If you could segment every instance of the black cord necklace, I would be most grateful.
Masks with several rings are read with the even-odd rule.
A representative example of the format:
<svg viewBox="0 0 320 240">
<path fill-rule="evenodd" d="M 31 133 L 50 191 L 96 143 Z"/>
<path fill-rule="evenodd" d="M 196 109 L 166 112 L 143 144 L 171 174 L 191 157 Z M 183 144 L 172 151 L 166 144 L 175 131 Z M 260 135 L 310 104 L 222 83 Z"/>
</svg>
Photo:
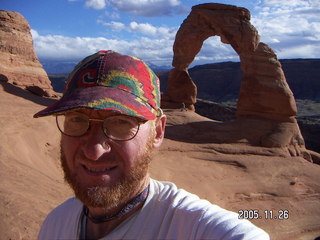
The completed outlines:
<svg viewBox="0 0 320 240">
<path fill-rule="evenodd" d="M 133 210 L 135 206 L 141 202 L 144 202 L 146 199 L 148 195 L 149 191 L 149 184 L 145 189 L 132 200 L 117 213 L 113 215 L 110 216 L 96 217 L 89 216 L 89 210 L 84 204 L 83 209 L 83 211 L 84 215 L 94 223 L 96 224 L 106 222 L 120 217 L 123 216 Z"/>
</svg>

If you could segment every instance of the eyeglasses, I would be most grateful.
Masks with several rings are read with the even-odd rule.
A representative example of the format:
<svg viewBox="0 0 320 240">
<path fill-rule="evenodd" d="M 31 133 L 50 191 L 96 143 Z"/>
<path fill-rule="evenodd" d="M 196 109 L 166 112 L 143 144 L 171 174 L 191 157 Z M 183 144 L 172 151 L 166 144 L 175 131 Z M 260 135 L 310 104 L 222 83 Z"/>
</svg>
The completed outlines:
<svg viewBox="0 0 320 240">
<path fill-rule="evenodd" d="M 133 139 L 137 134 L 139 130 L 140 125 L 146 122 L 140 121 L 136 118 L 122 115 L 110 116 L 104 119 L 93 119 L 82 113 L 76 112 L 73 112 L 62 115 L 56 115 L 56 121 L 57 125 L 62 134 L 73 137 L 79 137 L 85 135 L 88 130 L 89 130 L 91 121 L 98 122 L 102 122 L 102 129 L 105 135 L 109 138 L 114 140 L 123 141 L 127 141 Z"/>
</svg>

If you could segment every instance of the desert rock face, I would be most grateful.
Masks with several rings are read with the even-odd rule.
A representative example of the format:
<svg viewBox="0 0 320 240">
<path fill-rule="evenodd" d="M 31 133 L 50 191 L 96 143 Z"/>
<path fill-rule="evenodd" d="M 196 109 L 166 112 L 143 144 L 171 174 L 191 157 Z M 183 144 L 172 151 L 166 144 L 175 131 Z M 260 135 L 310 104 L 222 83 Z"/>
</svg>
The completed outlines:
<svg viewBox="0 0 320 240">
<path fill-rule="evenodd" d="M 55 95 L 49 79 L 38 59 L 34 51 L 32 37 L 30 31 L 30 26 L 23 16 L 16 12 L 0 10 L 0 63 L 1 61 L 0 70 L 0 80 L 12 83 L 21 87 L 29 87 L 30 91 L 33 91 L 34 93 L 49 97 Z M 38 89 L 42 89 L 42 92 Z M 36 89 L 36 91 L 32 90 Z"/>
<path fill-rule="evenodd" d="M 271 48 L 265 44 L 261 42 L 257 30 L 250 24 L 250 13 L 247 9 L 228 5 L 211 3 L 194 6 L 191 12 L 180 27 L 177 33 L 173 49 L 174 53 L 173 68 L 169 75 L 167 92 L 163 96 L 162 107 L 175 108 L 183 104 L 189 109 L 194 109 L 196 98 L 197 89 L 190 76 L 187 69 L 201 49 L 203 42 L 210 36 L 220 36 L 222 43 L 230 44 L 240 57 L 242 70 L 244 74 L 242 78 L 237 108 L 237 120 L 231 123 L 219 125 L 219 130 L 232 128 L 234 132 L 223 132 L 224 137 L 218 136 L 215 142 L 234 143 L 240 141 L 232 136 L 241 135 L 240 139 L 251 145 L 274 148 L 282 148 L 290 156 L 297 156 L 302 155 L 310 161 L 311 157 L 304 147 L 304 141 L 295 118 L 297 111 L 294 96 L 287 83 L 279 61 Z"/>
</svg>

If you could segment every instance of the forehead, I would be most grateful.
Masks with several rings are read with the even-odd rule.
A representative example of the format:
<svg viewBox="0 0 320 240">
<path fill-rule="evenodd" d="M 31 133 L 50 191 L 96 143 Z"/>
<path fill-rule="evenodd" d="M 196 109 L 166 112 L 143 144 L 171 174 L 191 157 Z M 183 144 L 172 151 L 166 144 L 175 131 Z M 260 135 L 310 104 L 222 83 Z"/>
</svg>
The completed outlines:
<svg viewBox="0 0 320 240">
<path fill-rule="evenodd" d="M 116 112 L 112 111 L 99 110 L 84 108 L 79 108 L 81 109 L 76 109 L 75 112 L 83 113 L 84 114 L 90 117 L 95 118 L 105 118 L 110 116 L 121 115 L 122 115 Z M 127 116 L 125 115 L 123 115 L 123 116 Z"/>
<path fill-rule="evenodd" d="M 112 116 L 122 116 L 130 118 L 135 118 L 139 121 L 146 122 L 138 118 L 131 116 L 126 115 L 115 111 L 101 110 L 92 109 L 88 108 L 78 108 L 80 109 L 76 109 L 73 111 L 71 112 L 78 112 L 86 115 L 90 118 L 96 118 L 103 119 Z"/>
</svg>

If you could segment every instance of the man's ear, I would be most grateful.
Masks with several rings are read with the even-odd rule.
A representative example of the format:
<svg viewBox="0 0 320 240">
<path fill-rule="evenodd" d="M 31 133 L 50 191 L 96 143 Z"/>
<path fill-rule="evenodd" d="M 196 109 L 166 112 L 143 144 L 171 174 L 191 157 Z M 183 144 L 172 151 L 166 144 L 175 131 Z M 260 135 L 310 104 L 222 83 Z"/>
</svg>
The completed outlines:
<svg viewBox="0 0 320 240">
<path fill-rule="evenodd" d="M 167 118 L 166 115 L 162 115 L 162 116 L 157 119 L 156 118 L 155 127 L 155 135 L 153 143 L 153 147 L 156 148 L 160 147 L 164 138 L 165 129 L 166 121 Z"/>
</svg>

